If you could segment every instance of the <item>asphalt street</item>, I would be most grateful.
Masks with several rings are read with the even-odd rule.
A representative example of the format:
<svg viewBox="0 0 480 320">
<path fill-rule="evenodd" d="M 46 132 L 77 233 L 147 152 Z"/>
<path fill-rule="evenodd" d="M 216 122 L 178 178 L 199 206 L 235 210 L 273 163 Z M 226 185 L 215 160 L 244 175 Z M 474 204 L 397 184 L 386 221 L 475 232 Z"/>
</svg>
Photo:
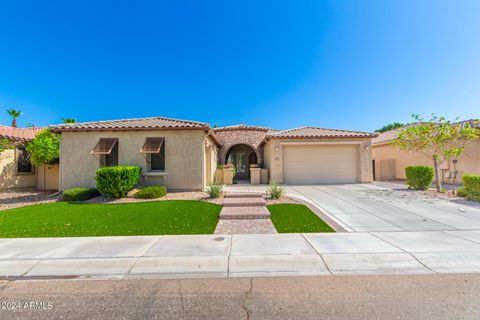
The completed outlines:
<svg viewBox="0 0 480 320">
<path fill-rule="evenodd" d="M 6 281 L 0 282 L 0 319 L 229 319 L 432 319 L 480 319 L 480 274 L 436 275 L 302 277 L 236 278 L 166 280 L 72 280 Z"/>
</svg>

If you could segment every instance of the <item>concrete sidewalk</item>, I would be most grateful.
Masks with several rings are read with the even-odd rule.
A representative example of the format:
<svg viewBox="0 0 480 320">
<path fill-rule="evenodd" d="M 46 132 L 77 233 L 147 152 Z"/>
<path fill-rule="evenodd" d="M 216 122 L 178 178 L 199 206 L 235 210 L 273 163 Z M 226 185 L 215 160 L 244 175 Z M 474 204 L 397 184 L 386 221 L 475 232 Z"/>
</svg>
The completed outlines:
<svg viewBox="0 0 480 320">
<path fill-rule="evenodd" d="M 227 235 L 112 237 L 74 238 L 0 239 L 0 279 L 85 278 L 179 278 L 224 277 L 303 275 L 376 275 L 480 272 L 480 231 L 467 231 L 380 232 L 376 233 L 298 234 L 256 235 Z"/>
</svg>

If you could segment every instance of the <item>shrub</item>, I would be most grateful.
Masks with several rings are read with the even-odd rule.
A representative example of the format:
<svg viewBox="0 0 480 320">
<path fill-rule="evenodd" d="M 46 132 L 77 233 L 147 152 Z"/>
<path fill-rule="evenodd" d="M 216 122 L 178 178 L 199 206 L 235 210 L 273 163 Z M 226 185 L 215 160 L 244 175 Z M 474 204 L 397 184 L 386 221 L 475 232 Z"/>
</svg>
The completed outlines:
<svg viewBox="0 0 480 320">
<path fill-rule="evenodd" d="M 271 182 L 267 190 L 267 192 L 272 199 L 278 199 L 282 197 L 283 193 L 283 189 L 281 185 L 276 183 L 277 182 Z"/>
<path fill-rule="evenodd" d="M 468 174 L 464 175 L 463 174 L 462 180 L 465 187 L 466 192 L 466 196 L 465 197 L 470 200 L 479 201 L 480 201 L 480 175 Z"/>
<path fill-rule="evenodd" d="M 458 188 L 456 191 L 456 195 L 460 197 L 465 197 L 467 196 L 467 192 L 466 188 L 462 187 Z"/>
<path fill-rule="evenodd" d="M 154 199 L 164 197 L 167 193 L 167 189 L 163 186 L 152 186 L 150 187 L 145 187 L 139 190 L 134 196 L 135 198 L 146 199 Z"/>
<path fill-rule="evenodd" d="M 215 182 L 208 185 L 207 186 L 204 191 L 211 197 L 213 198 L 217 198 L 220 197 L 223 192 L 223 187 L 220 183 L 216 182 Z"/>
<path fill-rule="evenodd" d="M 101 194 L 106 196 L 118 198 L 126 196 L 128 192 L 136 186 L 139 180 L 141 171 L 141 167 L 137 166 L 113 166 L 111 167 L 104 167 L 97 170 L 96 175 L 97 187 Z"/>
<path fill-rule="evenodd" d="M 406 182 L 409 188 L 419 190 L 426 190 L 430 186 L 433 181 L 434 175 L 434 168 L 427 166 L 410 166 L 405 168 L 406 176 Z"/>
<path fill-rule="evenodd" d="M 71 189 L 63 191 L 62 201 L 83 201 L 88 200 L 95 197 L 100 196 L 100 192 L 97 189 L 93 188 L 73 188 L 75 189 Z"/>
</svg>

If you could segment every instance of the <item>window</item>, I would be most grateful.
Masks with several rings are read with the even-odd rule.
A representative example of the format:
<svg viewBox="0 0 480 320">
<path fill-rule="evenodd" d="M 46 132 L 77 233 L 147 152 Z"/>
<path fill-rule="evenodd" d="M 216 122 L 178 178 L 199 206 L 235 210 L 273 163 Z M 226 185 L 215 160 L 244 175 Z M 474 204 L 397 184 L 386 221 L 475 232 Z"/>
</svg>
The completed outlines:
<svg viewBox="0 0 480 320">
<path fill-rule="evenodd" d="M 17 149 L 17 173 L 33 173 L 33 167 L 30 161 L 30 156 L 26 149 L 22 147 Z"/>
<path fill-rule="evenodd" d="M 99 155 L 100 167 L 111 166 L 117 166 L 119 162 L 118 159 L 118 138 L 101 138 L 95 147 L 91 151 L 91 155 Z"/>
<path fill-rule="evenodd" d="M 147 155 L 147 165 L 148 171 L 156 171 L 165 172 L 165 147 L 164 138 L 147 138 L 140 152 Z"/>
</svg>

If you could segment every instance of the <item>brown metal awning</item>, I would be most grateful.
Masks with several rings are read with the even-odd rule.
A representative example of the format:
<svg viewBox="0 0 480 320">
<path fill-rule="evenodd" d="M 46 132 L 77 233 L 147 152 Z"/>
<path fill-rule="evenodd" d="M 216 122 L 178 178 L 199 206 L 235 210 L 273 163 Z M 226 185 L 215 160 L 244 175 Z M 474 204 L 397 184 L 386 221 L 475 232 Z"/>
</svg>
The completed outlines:
<svg viewBox="0 0 480 320">
<path fill-rule="evenodd" d="M 110 155 L 114 147 L 118 140 L 118 138 L 100 138 L 98 142 L 94 148 L 89 152 L 93 155 Z"/>
<path fill-rule="evenodd" d="M 143 146 L 140 151 L 140 153 L 147 154 L 156 154 L 160 153 L 161 148 L 164 142 L 164 138 L 146 138 L 146 140 Z"/>
</svg>

